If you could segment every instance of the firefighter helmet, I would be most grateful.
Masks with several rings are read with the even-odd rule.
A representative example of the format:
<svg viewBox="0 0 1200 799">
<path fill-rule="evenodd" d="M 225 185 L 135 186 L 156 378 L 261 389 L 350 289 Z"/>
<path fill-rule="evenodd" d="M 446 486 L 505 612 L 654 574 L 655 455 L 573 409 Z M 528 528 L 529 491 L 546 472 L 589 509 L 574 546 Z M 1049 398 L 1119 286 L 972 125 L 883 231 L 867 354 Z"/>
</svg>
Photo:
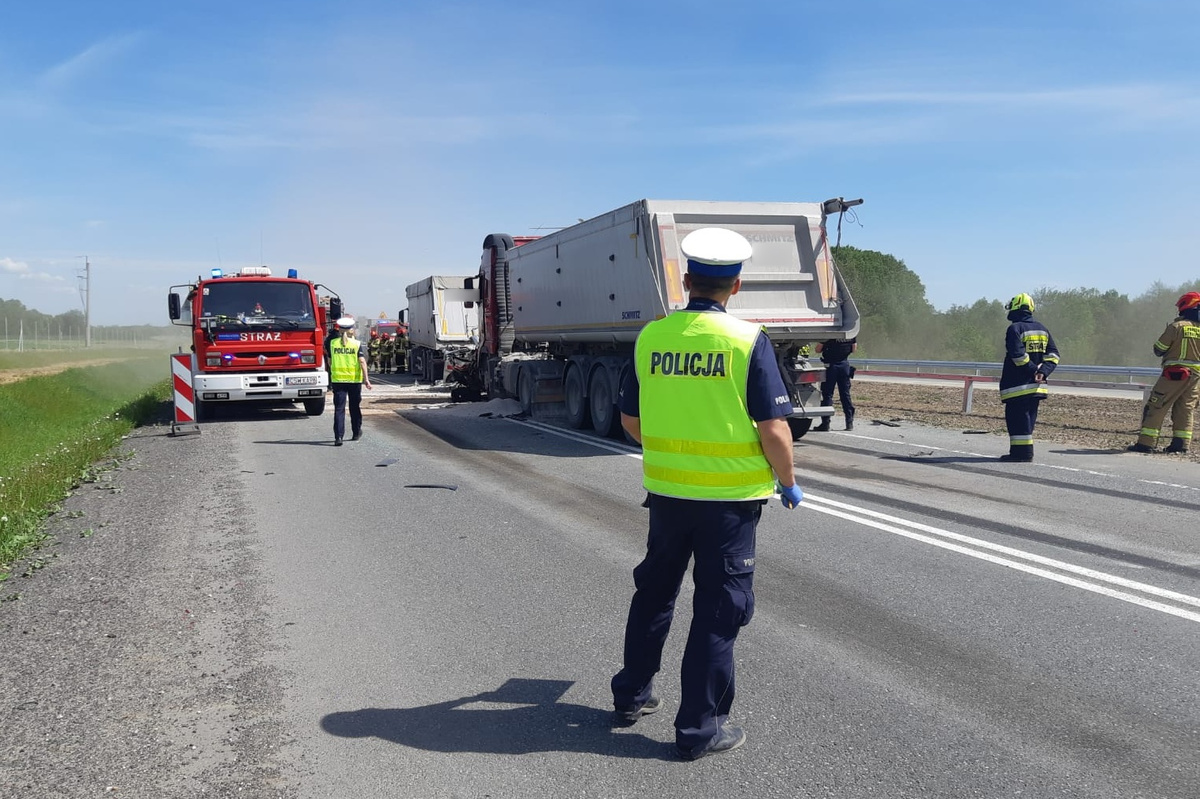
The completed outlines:
<svg viewBox="0 0 1200 799">
<path fill-rule="evenodd" d="M 1005 307 L 1006 311 L 1026 310 L 1032 313 L 1035 309 L 1035 304 L 1033 298 L 1024 292 L 1015 296 L 1009 301 Z"/>
<path fill-rule="evenodd" d="M 1177 308 L 1180 312 L 1195 308 L 1200 307 L 1200 292 L 1192 291 L 1184 294 L 1179 298 L 1176 304 Z"/>
</svg>

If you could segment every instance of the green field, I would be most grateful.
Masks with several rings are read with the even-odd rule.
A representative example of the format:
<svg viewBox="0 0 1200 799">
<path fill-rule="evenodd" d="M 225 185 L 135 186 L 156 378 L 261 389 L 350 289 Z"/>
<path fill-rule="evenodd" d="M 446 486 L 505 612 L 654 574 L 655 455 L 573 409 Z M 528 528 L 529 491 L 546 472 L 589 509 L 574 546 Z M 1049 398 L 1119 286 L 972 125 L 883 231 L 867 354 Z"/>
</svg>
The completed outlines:
<svg viewBox="0 0 1200 799">
<path fill-rule="evenodd" d="M 75 488 L 95 474 L 97 466 L 132 428 L 155 417 L 171 395 L 168 360 L 164 352 L 130 354 L 129 350 L 108 353 L 88 351 L 88 360 L 123 359 L 112 363 L 70 368 L 52 375 L 33 376 L 0 385 L 0 581 L 6 578 L 15 558 L 45 538 L 44 521 Z M 15 365 L 6 364 L 7 356 L 0 356 L 0 368 L 21 370 L 79 360 L 79 353 L 8 353 L 40 356 Z M 59 355 L 70 356 L 61 361 L 45 360 Z"/>
</svg>

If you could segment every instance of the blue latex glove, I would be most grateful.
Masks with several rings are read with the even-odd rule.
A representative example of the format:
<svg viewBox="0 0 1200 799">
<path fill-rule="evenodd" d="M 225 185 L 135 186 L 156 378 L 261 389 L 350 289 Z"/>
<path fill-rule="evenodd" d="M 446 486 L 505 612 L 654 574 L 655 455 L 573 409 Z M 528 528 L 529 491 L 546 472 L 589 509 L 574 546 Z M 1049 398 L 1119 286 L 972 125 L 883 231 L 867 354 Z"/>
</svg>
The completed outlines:
<svg viewBox="0 0 1200 799">
<path fill-rule="evenodd" d="M 777 481 L 776 489 L 780 493 L 782 504 L 789 509 L 793 509 L 803 501 L 803 493 L 797 483 L 790 487 L 785 487 Z"/>
</svg>

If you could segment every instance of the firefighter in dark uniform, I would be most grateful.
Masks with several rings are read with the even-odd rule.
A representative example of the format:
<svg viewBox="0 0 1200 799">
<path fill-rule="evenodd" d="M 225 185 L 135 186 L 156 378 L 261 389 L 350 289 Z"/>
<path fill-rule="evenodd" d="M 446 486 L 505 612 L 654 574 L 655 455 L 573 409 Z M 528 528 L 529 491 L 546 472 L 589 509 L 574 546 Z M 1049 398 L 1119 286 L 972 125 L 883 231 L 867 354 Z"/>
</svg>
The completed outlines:
<svg viewBox="0 0 1200 799">
<path fill-rule="evenodd" d="M 325 356 L 334 402 L 333 422 L 335 446 L 342 446 L 345 430 L 345 416 L 348 405 L 351 424 L 352 440 L 360 440 L 362 433 L 361 390 L 364 385 L 369 391 L 372 387 L 367 367 L 366 347 L 354 337 L 355 319 L 347 316 L 337 320 L 338 335 L 328 341 Z"/>
<path fill-rule="evenodd" d="M 407 367 L 407 354 L 409 346 L 406 327 L 398 327 L 395 337 L 394 348 L 394 357 L 395 369 L 397 373 L 403 373 Z"/>
<path fill-rule="evenodd" d="M 384 374 L 389 374 L 392 370 L 393 357 L 395 351 L 394 346 L 394 342 L 388 333 L 381 334 L 380 353 L 380 371 Z"/>
<path fill-rule="evenodd" d="M 1048 394 L 1047 379 L 1059 363 L 1059 352 L 1047 328 L 1033 317 L 1035 305 L 1031 295 L 1023 293 L 1013 297 L 1005 307 L 1010 324 L 1006 331 L 1005 352 L 999 386 L 1000 399 L 1004 405 L 1010 449 L 1000 460 L 1014 462 L 1031 462 L 1034 454 L 1033 435 L 1040 403 Z"/>
<path fill-rule="evenodd" d="M 1187 453 L 1192 437 L 1193 418 L 1200 394 L 1200 293 L 1193 291 L 1181 296 L 1176 304 L 1179 314 L 1167 327 L 1153 347 L 1155 355 L 1161 358 L 1163 370 L 1143 408 L 1142 424 L 1137 442 L 1129 447 L 1130 451 L 1148 453 L 1155 451 L 1161 428 L 1169 410 L 1172 418 L 1172 440 L 1165 453 Z"/>
<path fill-rule="evenodd" d="M 822 406 L 832 406 L 835 386 L 838 393 L 845 419 L 845 430 L 853 430 L 855 410 L 851 397 L 851 383 L 854 371 L 848 360 L 849 356 L 857 349 L 856 338 L 845 340 L 829 340 L 815 345 L 825 365 L 825 374 L 821 390 Z M 831 416 L 825 416 L 815 431 L 829 431 Z"/>
<path fill-rule="evenodd" d="M 740 288 L 740 267 L 752 254 L 751 244 L 735 231 L 705 227 L 689 234 L 680 244 L 688 265 L 684 283 L 690 298 L 686 308 L 647 324 L 637 339 L 633 369 L 623 385 L 618 401 L 624 430 L 643 445 L 643 483 L 648 492 L 649 528 L 646 556 L 634 571 L 635 588 L 624 637 L 623 666 L 611 682 L 617 724 L 631 724 L 661 707 L 653 685 L 674 613 L 675 602 L 690 560 L 695 558 L 693 618 L 682 662 L 680 704 L 675 719 L 677 751 L 686 760 L 736 749 L 745 741 L 745 731 L 727 723 L 735 692 L 733 649 L 739 630 L 752 618 L 756 530 L 765 502 L 778 490 L 786 507 L 795 508 L 803 496 L 794 479 L 792 440 L 786 417 L 793 410 L 769 340 L 760 327 L 726 314 L 724 305 Z"/>
<path fill-rule="evenodd" d="M 380 340 L 378 330 L 371 330 L 368 346 L 368 369 L 378 371 L 379 365 Z"/>
</svg>

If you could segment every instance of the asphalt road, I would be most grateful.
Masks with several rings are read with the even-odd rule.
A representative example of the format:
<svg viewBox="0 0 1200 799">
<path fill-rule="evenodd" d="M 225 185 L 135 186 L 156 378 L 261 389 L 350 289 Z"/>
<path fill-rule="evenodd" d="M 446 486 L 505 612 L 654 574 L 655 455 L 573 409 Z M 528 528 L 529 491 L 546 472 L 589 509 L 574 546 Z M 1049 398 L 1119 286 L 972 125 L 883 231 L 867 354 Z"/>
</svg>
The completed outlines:
<svg viewBox="0 0 1200 799">
<path fill-rule="evenodd" d="M 617 667 L 625 612 L 646 534 L 637 451 L 562 429 L 553 418 L 480 417 L 502 405 L 415 408 L 383 379 L 362 441 L 332 448 L 328 420 L 284 411 L 206 423 L 200 436 L 172 439 L 163 427 L 139 429 L 123 447 L 132 455 L 71 498 L 55 521 L 56 544 L 42 554 L 50 564 L 0 586 L 1 606 L 0 795 L 39 797 L 129 796 L 372 797 L 1042 797 L 1191 799 L 1200 794 L 1200 546 L 1194 524 L 1200 504 L 1200 465 L 1046 445 L 1036 464 L 1000 464 L 1004 439 L 916 427 L 861 426 L 862 430 L 809 435 L 796 445 L 797 472 L 807 500 L 796 512 L 769 504 L 759 530 L 755 618 L 739 640 L 736 718 L 750 736 L 741 750 L 687 764 L 674 758 L 672 724 L 690 592 L 686 586 L 659 683 L 665 710 L 628 729 L 610 728 L 608 680 Z"/>
</svg>

